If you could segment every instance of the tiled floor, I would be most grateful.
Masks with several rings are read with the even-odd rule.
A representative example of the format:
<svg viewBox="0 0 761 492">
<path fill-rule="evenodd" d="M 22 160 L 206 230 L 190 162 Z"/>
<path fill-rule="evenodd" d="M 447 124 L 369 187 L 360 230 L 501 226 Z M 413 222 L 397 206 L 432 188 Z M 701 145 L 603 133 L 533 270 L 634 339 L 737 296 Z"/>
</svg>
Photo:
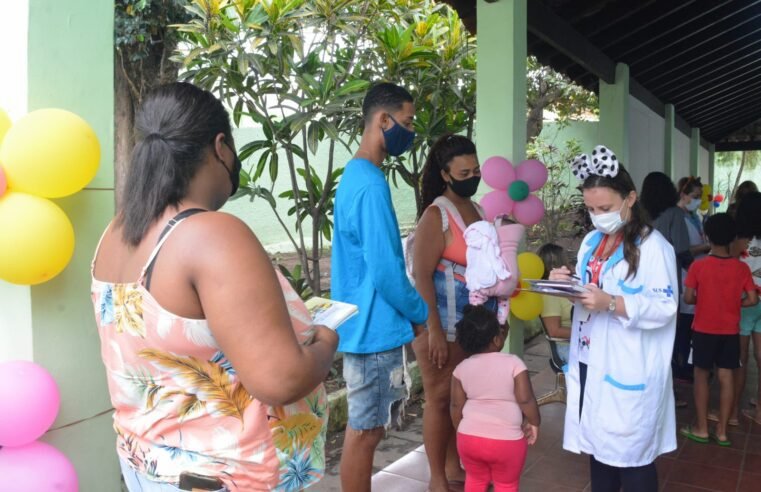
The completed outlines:
<svg viewBox="0 0 761 492">
<path fill-rule="evenodd" d="M 740 426 L 733 429 L 729 436 L 733 445 L 727 449 L 714 444 L 699 444 L 680 437 L 677 450 L 659 458 L 657 464 L 660 487 L 665 492 L 714 491 L 761 492 L 761 426 L 741 417 Z M 551 404 L 541 407 L 542 423 L 539 441 L 530 449 L 522 476 L 520 492 L 565 492 L 590 490 L 588 463 L 587 457 L 563 451 L 561 447 L 565 404 Z M 423 492 L 427 490 L 428 468 L 423 446 L 421 446 L 384 469 L 373 477 L 373 490 L 381 492 Z M 690 402 L 688 408 L 677 410 L 678 428 L 689 423 L 693 415 L 691 385 L 678 385 L 679 396 Z M 548 368 L 531 377 L 537 396 L 551 389 L 555 383 L 553 375 Z M 753 369 L 746 387 L 746 397 L 755 391 L 758 376 Z M 452 490 L 463 490 L 460 486 L 453 486 Z M 713 401 L 718 388 L 713 387 Z"/>
</svg>

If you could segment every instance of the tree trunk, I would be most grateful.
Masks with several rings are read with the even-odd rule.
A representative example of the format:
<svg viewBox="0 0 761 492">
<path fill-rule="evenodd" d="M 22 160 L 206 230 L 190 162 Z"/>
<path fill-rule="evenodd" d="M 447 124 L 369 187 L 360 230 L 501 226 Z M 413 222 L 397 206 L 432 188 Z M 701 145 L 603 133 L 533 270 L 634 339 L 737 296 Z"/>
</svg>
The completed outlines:
<svg viewBox="0 0 761 492">
<path fill-rule="evenodd" d="M 741 180 L 742 173 L 746 163 L 747 155 L 746 151 L 742 151 L 741 156 L 741 161 L 737 176 L 736 176 L 734 185 L 731 194 L 725 199 L 729 200 L 733 200 L 737 189 Z"/>
<path fill-rule="evenodd" d="M 118 209 L 124 189 L 127 168 L 130 161 L 131 151 L 134 145 L 134 119 L 136 106 L 122 62 L 120 53 L 116 52 L 114 60 L 114 88 L 115 92 L 114 109 L 114 185 L 116 205 Z"/>
<path fill-rule="evenodd" d="M 527 135 L 527 142 L 533 141 L 541 132 L 543 128 L 543 111 L 545 106 L 544 102 L 540 97 L 540 101 L 535 105 L 530 106 L 527 121 L 526 133 Z"/>
</svg>

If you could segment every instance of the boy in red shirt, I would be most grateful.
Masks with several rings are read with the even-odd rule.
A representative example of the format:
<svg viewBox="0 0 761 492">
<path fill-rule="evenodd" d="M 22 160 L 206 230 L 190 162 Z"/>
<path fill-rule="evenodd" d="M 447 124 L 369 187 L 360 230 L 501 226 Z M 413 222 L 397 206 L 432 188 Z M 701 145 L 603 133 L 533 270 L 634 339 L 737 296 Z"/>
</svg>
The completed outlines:
<svg viewBox="0 0 761 492">
<path fill-rule="evenodd" d="M 737 230 L 734 219 L 726 213 L 719 213 L 706 220 L 704 229 L 711 245 L 710 255 L 697 261 L 690 266 L 685 282 L 684 302 L 688 304 L 696 304 L 692 335 L 694 375 L 694 395 L 696 410 L 696 424 L 682 429 L 680 433 L 693 441 L 707 443 L 709 436 L 707 418 L 709 394 L 709 374 L 715 365 L 718 369 L 718 378 L 720 385 L 720 405 L 719 418 L 713 438 L 722 446 L 732 445 L 727 438 L 726 429 L 734 398 L 733 385 L 733 370 L 739 367 L 739 326 L 741 307 L 753 306 L 759 301 L 749 266 L 730 255 L 729 246 L 736 236 Z"/>
</svg>

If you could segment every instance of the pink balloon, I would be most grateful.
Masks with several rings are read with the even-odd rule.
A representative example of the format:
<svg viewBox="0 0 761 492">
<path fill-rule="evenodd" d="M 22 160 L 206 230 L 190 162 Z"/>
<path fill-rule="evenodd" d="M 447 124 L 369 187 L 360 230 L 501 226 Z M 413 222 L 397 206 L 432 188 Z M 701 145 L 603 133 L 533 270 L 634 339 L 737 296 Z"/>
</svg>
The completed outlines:
<svg viewBox="0 0 761 492">
<path fill-rule="evenodd" d="M 56 417 L 60 406 L 60 394 L 54 379 L 43 367 L 28 361 L 9 361 L 0 363 L 0 446 L 21 446 L 36 440 L 49 429 Z"/>
<path fill-rule="evenodd" d="M 0 448 L 0 483 L 12 487 L 8 489 L 3 487 L 2 490 L 20 489 L 32 491 L 78 492 L 78 479 L 74 467 L 65 455 L 49 444 L 37 441 L 21 447 L 6 447 Z"/>
<path fill-rule="evenodd" d="M 7 180 L 4 172 L 0 163 L 0 196 L 1 198 L 4 194 L 7 188 Z"/>
<path fill-rule="evenodd" d="M 493 221 L 496 216 L 509 214 L 513 211 L 514 203 L 508 196 L 507 192 L 499 190 L 494 190 L 482 197 L 480 204 L 484 210 L 487 221 Z"/>
<path fill-rule="evenodd" d="M 513 214 L 517 222 L 527 226 L 534 225 L 540 222 L 544 214 L 544 206 L 542 201 L 534 195 L 529 195 L 526 199 L 520 202 L 516 202 L 513 209 Z"/>
<path fill-rule="evenodd" d="M 491 187 L 496 190 L 507 190 L 510 183 L 516 179 L 515 170 L 510 161 L 503 157 L 498 156 L 494 156 L 486 159 L 481 168 L 481 174 L 484 181 Z"/>
<path fill-rule="evenodd" d="M 516 175 L 517 179 L 525 181 L 529 186 L 529 190 L 533 192 L 541 188 L 546 183 L 548 176 L 548 172 L 545 165 L 541 162 L 535 159 L 531 159 L 521 162 L 516 168 Z"/>
</svg>

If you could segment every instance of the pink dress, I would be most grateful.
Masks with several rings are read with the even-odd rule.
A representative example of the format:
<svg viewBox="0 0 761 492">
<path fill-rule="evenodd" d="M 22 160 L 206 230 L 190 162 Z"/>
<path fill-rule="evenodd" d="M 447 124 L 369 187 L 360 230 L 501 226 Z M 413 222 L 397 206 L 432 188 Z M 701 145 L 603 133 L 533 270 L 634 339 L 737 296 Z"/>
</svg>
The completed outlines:
<svg viewBox="0 0 761 492">
<path fill-rule="evenodd" d="M 93 278 L 91 291 L 114 416 L 118 455 L 139 473 L 152 480 L 177 484 L 180 473 L 187 471 L 220 478 L 230 491 L 269 490 L 299 491 L 321 480 L 325 465 L 324 448 L 328 415 L 327 397 L 323 384 L 299 402 L 281 407 L 270 407 L 253 398 L 240 383 L 235 370 L 217 344 L 206 320 L 183 318 L 163 309 L 144 286 L 145 268 L 135 283 L 108 283 Z M 309 334 L 311 318 L 304 304 L 288 282 L 277 272 L 297 337 L 303 342 Z M 148 260 L 149 265 L 170 233 L 165 234 Z"/>
</svg>

